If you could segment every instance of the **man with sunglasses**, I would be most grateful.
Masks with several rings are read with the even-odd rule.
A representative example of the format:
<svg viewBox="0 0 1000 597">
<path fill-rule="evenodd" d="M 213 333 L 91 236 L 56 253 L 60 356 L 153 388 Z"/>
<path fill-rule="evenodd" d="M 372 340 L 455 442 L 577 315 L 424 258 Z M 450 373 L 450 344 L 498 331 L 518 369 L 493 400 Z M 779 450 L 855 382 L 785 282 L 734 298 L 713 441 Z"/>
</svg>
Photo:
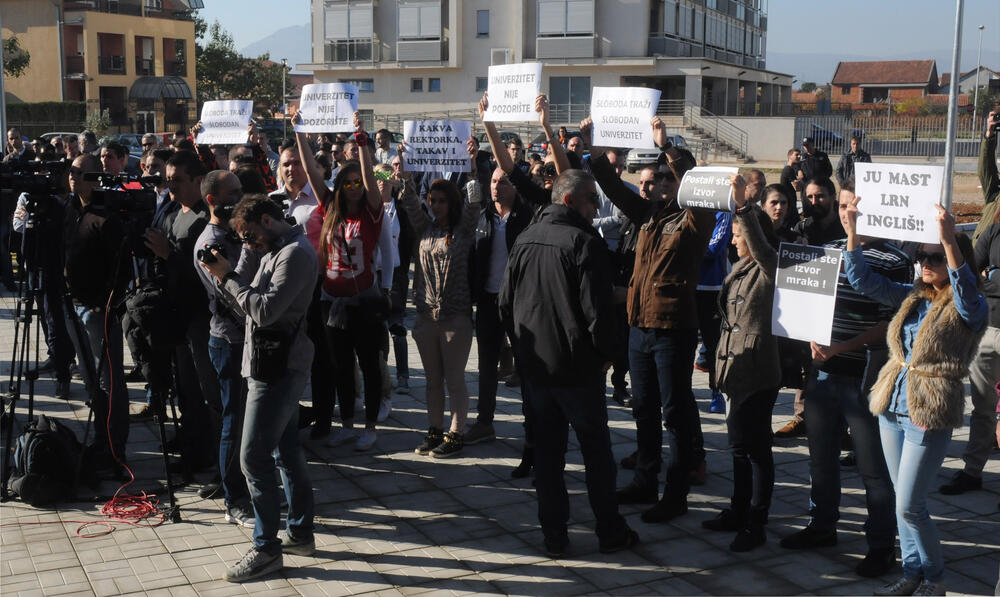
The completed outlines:
<svg viewBox="0 0 1000 597">
<path fill-rule="evenodd" d="M 65 156 L 65 161 L 72 162 L 76 157 L 80 155 L 79 142 L 76 135 L 65 135 L 62 137 L 63 145 L 63 149 Z"/>
<path fill-rule="evenodd" d="M 151 133 L 145 133 L 141 139 L 141 146 L 143 153 L 147 152 L 156 147 L 157 143 L 157 138 L 155 134 Z"/>
<path fill-rule="evenodd" d="M 879 577 L 895 566 L 895 506 L 893 489 L 883 454 L 878 422 L 868 409 L 868 392 L 887 357 L 885 333 L 895 310 L 880 304 L 855 291 L 850 284 L 845 271 L 841 271 L 838 282 L 830 346 L 811 343 L 813 368 L 803 393 L 808 420 L 808 442 L 810 461 L 810 521 L 808 526 L 782 539 L 782 548 L 805 549 L 836 545 L 841 491 L 839 456 L 845 420 L 853 441 L 858 469 L 865 487 L 868 518 L 864 526 L 867 543 L 867 554 L 854 570 L 862 577 Z M 896 282 L 909 283 L 913 277 L 912 265 L 904 252 L 888 240 L 862 237 L 860 241 L 866 263 L 876 272 Z M 807 199 L 812 196 L 813 217 L 829 218 L 828 208 L 836 215 L 840 231 L 848 208 L 855 197 L 853 183 L 841 187 L 838 204 L 825 197 L 833 186 L 829 179 L 809 181 L 806 186 Z M 847 240 L 843 237 L 824 246 L 844 251 Z M 810 237 L 809 244 L 818 244 Z"/>
</svg>

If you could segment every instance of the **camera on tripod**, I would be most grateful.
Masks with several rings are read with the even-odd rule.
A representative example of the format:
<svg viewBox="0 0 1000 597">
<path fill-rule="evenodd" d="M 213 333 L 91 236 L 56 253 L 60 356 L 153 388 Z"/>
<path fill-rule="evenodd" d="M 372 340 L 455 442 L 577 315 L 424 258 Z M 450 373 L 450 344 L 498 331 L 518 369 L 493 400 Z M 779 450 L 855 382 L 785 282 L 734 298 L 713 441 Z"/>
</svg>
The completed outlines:
<svg viewBox="0 0 1000 597">
<path fill-rule="evenodd" d="M 66 164 L 60 161 L 50 161 L 48 162 L 14 162 L 0 163 L 0 188 L 5 193 L 11 193 L 14 197 L 25 196 L 24 206 L 28 216 L 25 220 L 25 227 L 32 228 L 35 222 L 46 217 L 50 208 L 50 204 L 54 197 L 63 193 L 63 175 Z"/>
<path fill-rule="evenodd" d="M 161 176 L 131 176 L 127 174 L 112 174 L 100 172 L 84 173 L 84 181 L 98 181 L 100 186 L 91 192 L 91 207 L 109 216 L 116 215 L 124 226 L 129 247 L 137 257 L 152 257 L 151 253 L 142 240 L 145 230 L 151 226 L 155 214 L 157 194 L 155 187 L 162 182 Z"/>
</svg>

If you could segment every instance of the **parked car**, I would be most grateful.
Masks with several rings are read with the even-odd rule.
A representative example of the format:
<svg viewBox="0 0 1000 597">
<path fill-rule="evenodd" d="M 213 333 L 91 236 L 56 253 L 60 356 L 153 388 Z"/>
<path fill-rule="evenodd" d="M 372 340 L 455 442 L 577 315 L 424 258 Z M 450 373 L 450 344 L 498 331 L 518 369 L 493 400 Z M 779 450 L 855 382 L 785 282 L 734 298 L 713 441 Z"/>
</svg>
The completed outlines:
<svg viewBox="0 0 1000 597">
<path fill-rule="evenodd" d="M 115 134 L 105 136 L 99 139 L 98 145 L 101 146 L 111 142 L 117 142 L 125 146 L 130 155 L 136 158 L 141 158 L 142 154 L 141 140 L 142 134 Z"/>
<path fill-rule="evenodd" d="M 52 138 L 59 136 L 71 135 L 75 137 L 79 134 L 76 132 L 48 132 L 41 135 L 40 138 L 47 142 L 50 142 Z"/>
<path fill-rule="evenodd" d="M 661 153 L 659 149 L 640 149 L 636 148 L 629 151 L 626 157 L 626 169 L 629 173 L 633 173 L 647 166 L 655 165 Z M 668 142 L 674 146 L 680 148 L 689 148 L 685 138 L 680 135 L 668 135 Z"/>
<path fill-rule="evenodd" d="M 479 141 L 480 149 L 492 154 L 490 145 L 486 137 L 486 133 L 484 132 L 473 135 Z M 506 131 L 499 132 L 501 140 L 505 145 L 510 143 L 511 140 L 516 139 L 520 140 L 520 137 L 517 133 Z"/>
</svg>

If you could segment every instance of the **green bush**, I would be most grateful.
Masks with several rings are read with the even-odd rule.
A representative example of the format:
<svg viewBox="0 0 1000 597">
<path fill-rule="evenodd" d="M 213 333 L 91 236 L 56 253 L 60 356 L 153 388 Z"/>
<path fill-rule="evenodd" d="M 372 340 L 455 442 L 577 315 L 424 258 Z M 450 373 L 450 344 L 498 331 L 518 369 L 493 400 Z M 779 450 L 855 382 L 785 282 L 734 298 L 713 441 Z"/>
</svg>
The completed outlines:
<svg viewBox="0 0 1000 597">
<path fill-rule="evenodd" d="M 39 122 L 43 121 L 54 122 L 82 122 L 85 118 L 85 102 L 52 102 L 20 103 L 7 103 L 7 119 L 12 122 Z"/>
</svg>

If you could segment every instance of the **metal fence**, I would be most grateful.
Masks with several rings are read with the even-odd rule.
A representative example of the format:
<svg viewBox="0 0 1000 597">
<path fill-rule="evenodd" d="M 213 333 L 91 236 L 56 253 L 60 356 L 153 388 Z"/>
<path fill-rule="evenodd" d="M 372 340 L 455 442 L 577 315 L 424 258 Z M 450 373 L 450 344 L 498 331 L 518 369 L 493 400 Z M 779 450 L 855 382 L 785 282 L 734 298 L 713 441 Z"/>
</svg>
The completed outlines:
<svg viewBox="0 0 1000 597">
<path fill-rule="evenodd" d="M 817 148 L 830 154 L 841 154 L 850 151 L 850 140 L 853 134 L 862 138 L 862 148 L 873 155 L 926 157 L 931 158 L 944 156 L 947 131 L 947 118 L 943 115 L 908 116 L 895 114 L 887 111 L 879 114 L 857 113 L 850 115 L 820 115 L 796 117 L 795 134 L 791 147 L 798 147 L 805 136 L 814 138 Z M 956 136 L 955 155 L 959 157 L 974 157 L 978 155 L 982 129 L 986 121 L 980 117 L 974 124 L 971 115 L 961 115 L 956 123 Z"/>
</svg>

